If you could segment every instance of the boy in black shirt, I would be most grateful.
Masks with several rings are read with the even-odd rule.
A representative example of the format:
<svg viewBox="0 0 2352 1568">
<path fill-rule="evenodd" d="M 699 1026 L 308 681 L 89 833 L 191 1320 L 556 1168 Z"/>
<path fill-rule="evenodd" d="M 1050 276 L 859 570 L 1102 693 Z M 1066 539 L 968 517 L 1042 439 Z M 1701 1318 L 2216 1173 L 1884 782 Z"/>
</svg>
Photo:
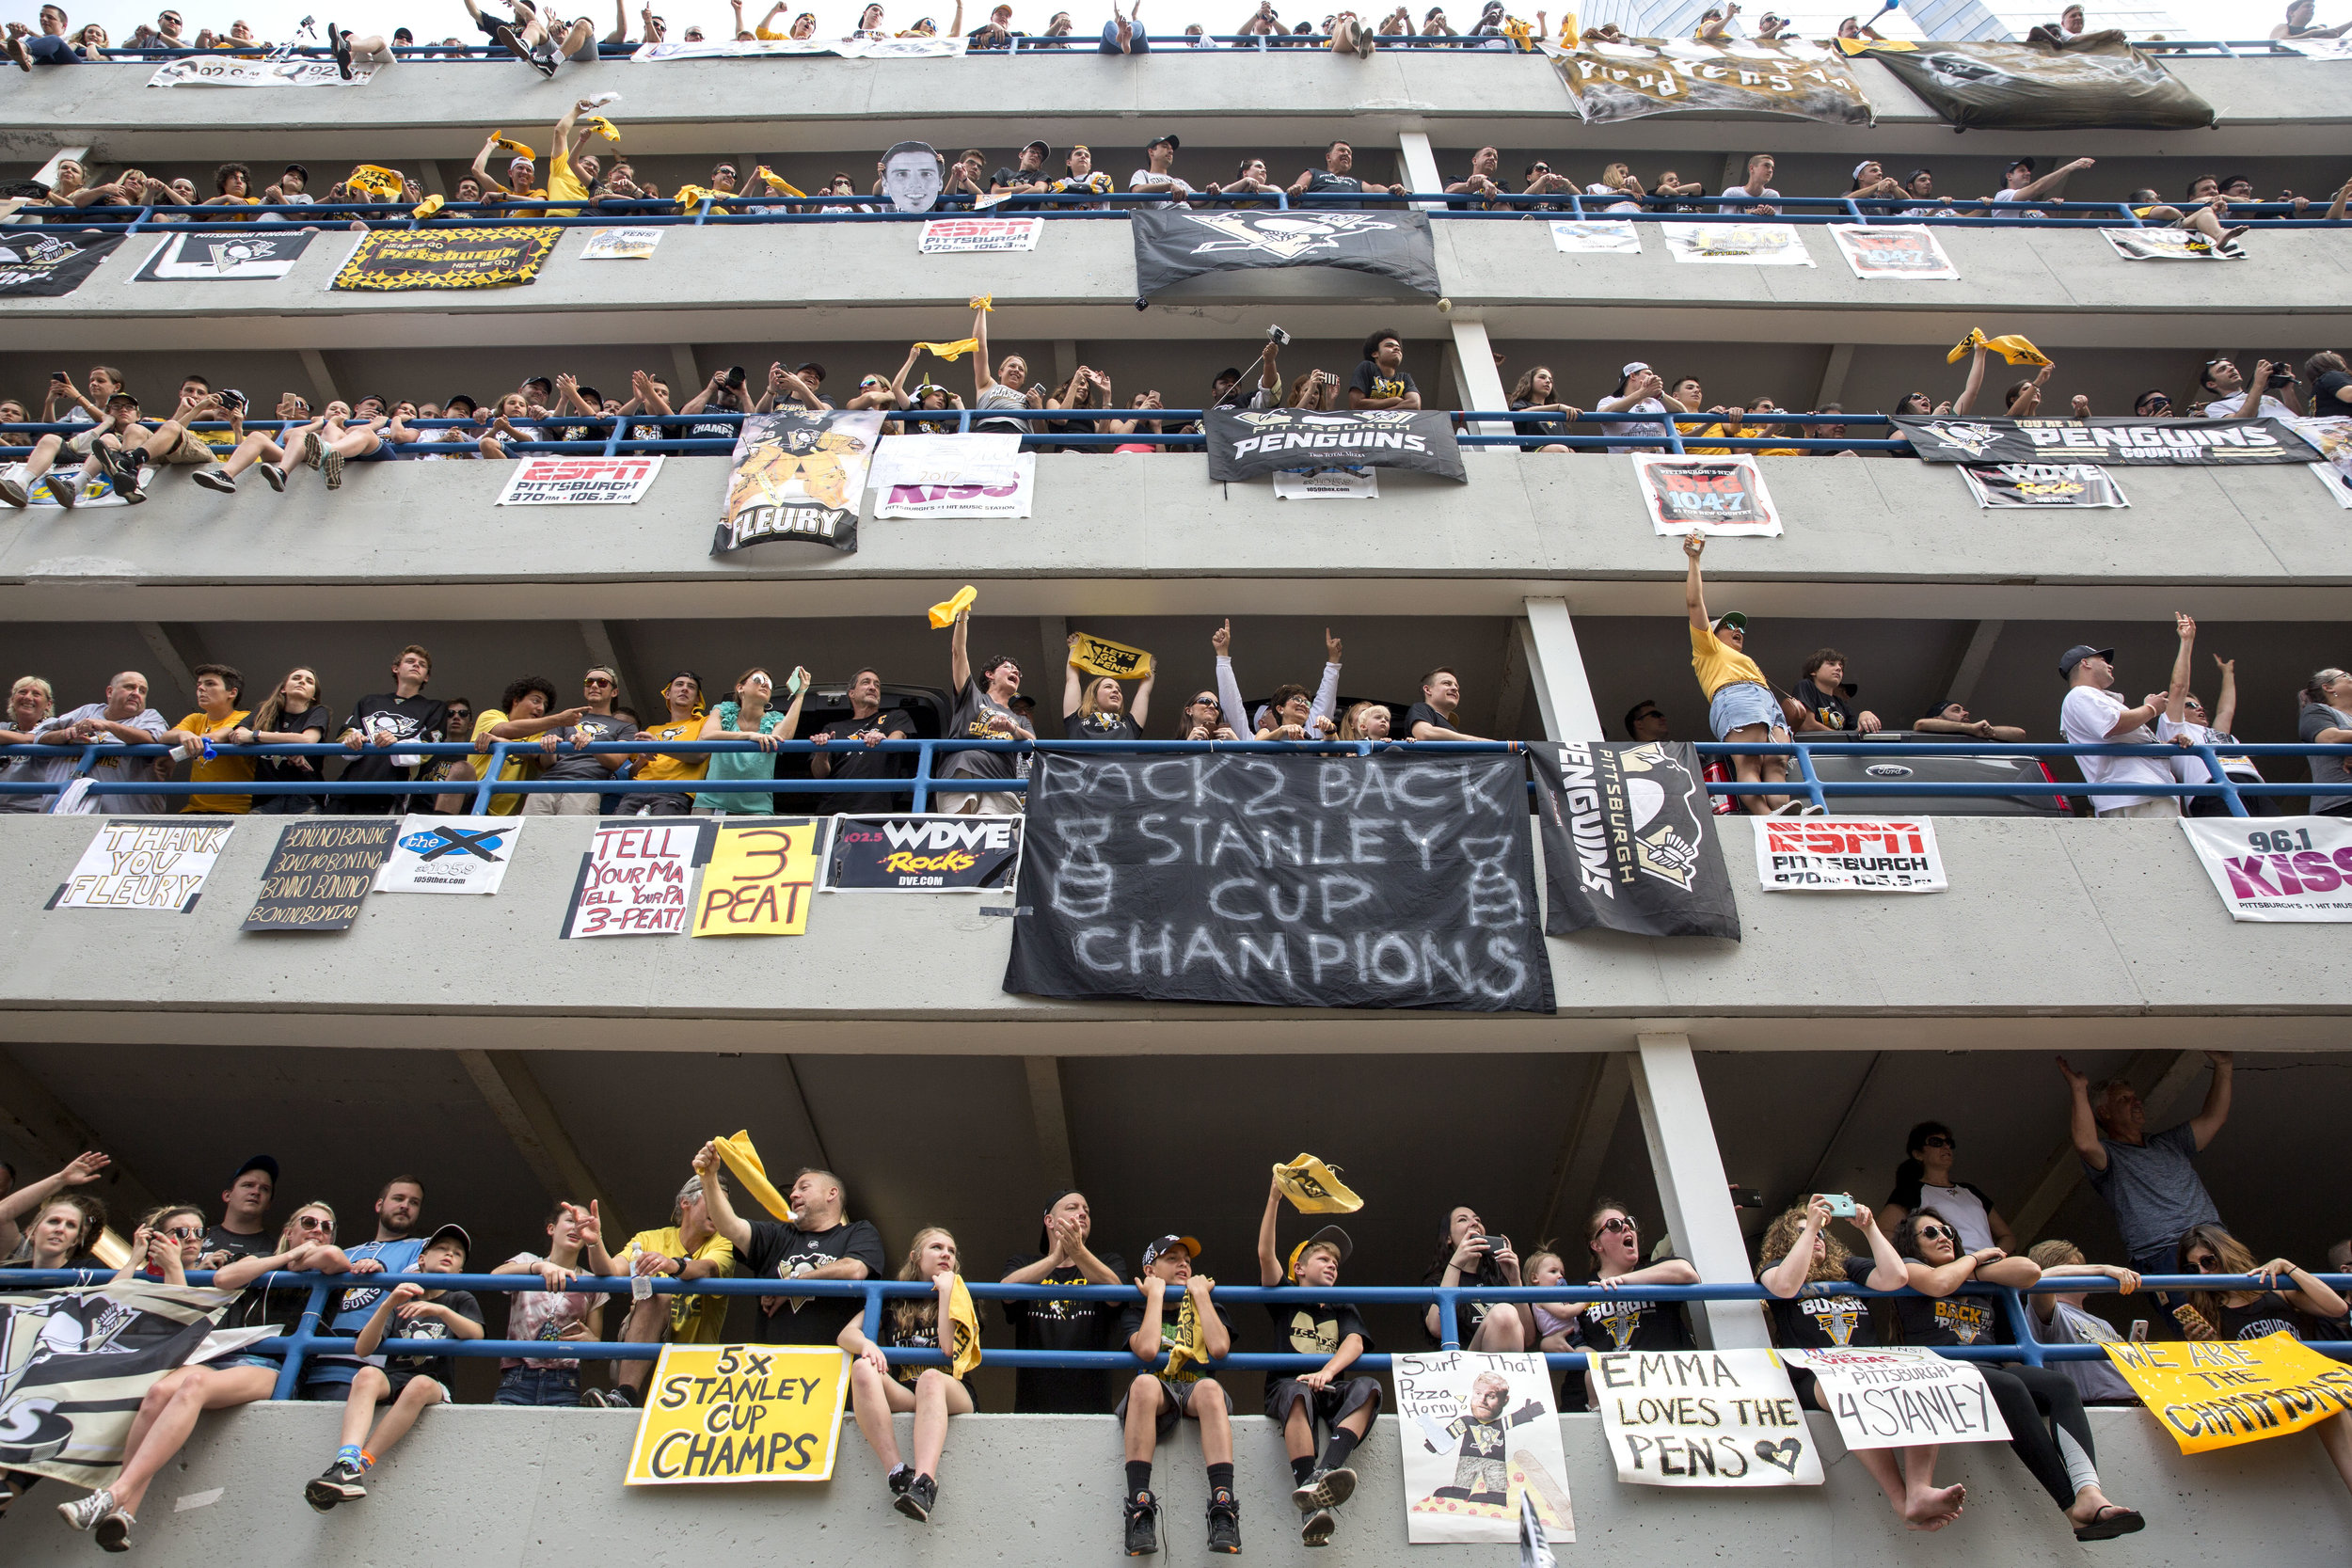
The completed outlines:
<svg viewBox="0 0 2352 1568">
<path fill-rule="evenodd" d="M 1851 703 L 1859 688 L 1845 681 L 1846 662 L 1844 655 L 1829 647 L 1815 651 L 1807 660 L 1794 694 L 1797 701 L 1815 721 L 1828 730 L 1876 733 L 1883 725 L 1876 715 Z"/>
<path fill-rule="evenodd" d="M 1298 1375 L 1267 1372 L 1263 1413 L 1281 1429 L 1295 1484 L 1292 1499 L 1302 1514 L 1301 1541 L 1310 1548 L 1327 1545 L 1336 1528 L 1335 1508 L 1351 1497 L 1359 1479 L 1346 1462 L 1378 1413 L 1382 1393 L 1375 1378 L 1343 1375 L 1372 1345 L 1356 1309 L 1344 1304 L 1269 1302 L 1266 1307 L 1292 1353 L 1327 1357 L 1322 1368 Z M 1257 1242 L 1263 1285 L 1329 1289 L 1337 1286 L 1339 1266 L 1352 1250 L 1352 1242 L 1341 1227 L 1327 1225 L 1292 1250 L 1286 1269 L 1277 1253 L 1277 1217 L 1283 1192 L 1279 1176 L 1272 1182 Z M 1317 1460 L 1314 1427 L 1319 1420 L 1330 1435 L 1322 1459 Z"/>
<path fill-rule="evenodd" d="M 340 775 L 342 782 L 389 782 L 414 779 L 425 754 L 394 749 L 405 743 L 442 741 L 447 734 L 446 705 L 421 695 L 433 669 L 429 653 L 420 645 L 405 646 L 392 668 L 395 690 L 360 698 L 339 740 L 356 755 Z M 373 793 L 341 797 L 336 803 L 342 814 L 381 816 L 430 809 L 430 798 Z"/>
<path fill-rule="evenodd" d="M 1347 405 L 1352 409 L 1391 409 L 1420 410 L 1422 402 L 1411 375 L 1402 369 L 1403 344 L 1395 331 L 1383 328 L 1369 335 L 1363 345 L 1363 356 L 1351 380 Z"/>
<path fill-rule="evenodd" d="M 1114 1413 L 1123 1425 L 1125 1460 L 1124 1547 L 1128 1556 L 1156 1553 L 1158 1503 L 1150 1486 L 1155 1447 L 1185 1417 L 1199 1421 L 1209 1482 L 1208 1546 L 1215 1553 L 1240 1552 L 1230 1407 L 1221 1386 L 1200 1364 L 1220 1359 L 1231 1350 L 1231 1323 L 1210 1298 L 1215 1281 L 1191 1270 L 1200 1243 L 1193 1238 L 1169 1234 L 1154 1240 L 1142 1253 L 1141 1303 L 1126 1307 L 1119 1327 L 1127 1349 L 1149 1368 L 1166 1353 L 1167 1366 L 1137 1373 Z M 1171 1322 L 1165 1299 L 1171 1291 L 1180 1298 Z"/>
<path fill-rule="evenodd" d="M 425 1408 L 451 1401 L 447 1386 L 453 1373 L 454 1357 L 400 1354 L 358 1369 L 346 1398 L 340 1449 L 327 1470 L 305 1485 L 304 1497 L 319 1513 L 367 1496 L 364 1476 L 375 1462 L 406 1433 Z M 386 1338 L 481 1339 L 485 1336 L 483 1311 L 471 1292 L 404 1283 L 388 1292 L 355 1338 L 354 1354 L 369 1359 Z M 464 1228 L 453 1224 L 438 1227 L 419 1256 L 413 1271 L 421 1274 L 461 1273 L 471 1243 Z M 378 1419 L 375 1406 L 389 1399 L 391 1406 Z"/>
<path fill-rule="evenodd" d="M 230 1186 L 222 1193 L 223 1215 L 221 1223 L 207 1229 L 199 1268 L 215 1269 L 244 1258 L 268 1255 L 278 1250 L 276 1233 L 268 1227 L 267 1217 L 279 1170 L 277 1160 L 267 1155 L 257 1155 L 245 1162 L 232 1176 Z"/>
</svg>

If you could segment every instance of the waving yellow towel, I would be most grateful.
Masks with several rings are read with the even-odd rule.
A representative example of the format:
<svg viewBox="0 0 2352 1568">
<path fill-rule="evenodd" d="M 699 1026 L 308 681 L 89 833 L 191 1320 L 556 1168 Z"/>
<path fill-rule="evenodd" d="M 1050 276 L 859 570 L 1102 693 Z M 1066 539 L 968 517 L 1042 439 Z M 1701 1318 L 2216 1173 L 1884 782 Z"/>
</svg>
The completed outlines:
<svg viewBox="0 0 2352 1568">
<path fill-rule="evenodd" d="M 930 625 L 936 629 L 943 629 L 952 626 L 958 614 L 969 609 L 977 601 L 977 588 L 965 584 L 950 599 L 930 607 L 929 612 Z"/>
<path fill-rule="evenodd" d="M 806 194 L 776 175 L 764 164 L 755 170 L 755 177 L 762 182 L 777 194 L 801 198 Z"/>
<path fill-rule="evenodd" d="M 493 141 L 494 145 L 507 149 L 515 154 L 536 162 L 537 155 L 531 147 L 517 140 L 506 137 L 502 132 L 494 133 Z"/>
<path fill-rule="evenodd" d="M 943 1346 L 948 1354 L 950 1374 L 961 1380 L 983 1360 L 976 1310 L 962 1275 L 954 1276 L 949 1307 L 952 1329 L 951 1344 Z"/>
<path fill-rule="evenodd" d="M 1290 1163 L 1274 1165 L 1273 1173 L 1285 1197 L 1302 1213 L 1354 1213 L 1362 1208 L 1362 1199 L 1340 1180 L 1338 1169 L 1310 1154 L 1302 1153 Z"/>
<path fill-rule="evenodd" d="M 608 119 L 598 116 L 585 117 L 584 122 L 596 130 L 597 134 L 610 143 L 617 144 L 619 136 L 617 130 Z"/>
<path fill-rule="evenodd" d="M 977 341 L 975 337 L 961 340 L 941 342 L 917 342 L 914 346 L 917 349 L 927 352 L 945 361 L 952 362 L 977 349 Z"/>
<path fill-rule="evenodd" d="M 967 308 L 979 311 L 993 313 L 993 295 L 984 294 L 968 298 Z"/>
<path fill-rule="evenodd" d="M 787 1202 L 774 1188 L 765 1173 L 763 1164 L 746 1131 L 740 1131 L 732 1137 L 720 1137 L 713 1140 L 713 1147 L 728 1169 L 755 1199 L 774 1217 L 790 1223 L 794 1216 Z"/>
<path fill-rule="evenodd" d="M 2054 363 L 2025 337 L 2011 334 L 1987 340 L 1986 346 L 2000 355 L 2011 366 L 2048 366 Z"/>
<path fill-rule="evenodd" d="M 1184 1291 L 1174 1338 L 1169 1342 L 1168 1369 L 1164 1375 L 1176 1379 L 1186 1363 L 1204 1363 L 1207 1359 L 1200 1319 L 1194 1297 L 1188 1290 Z M 1197 1371 L 1191 1375 L 1195 1380 L 1202 1374 Z"/>
</svg>

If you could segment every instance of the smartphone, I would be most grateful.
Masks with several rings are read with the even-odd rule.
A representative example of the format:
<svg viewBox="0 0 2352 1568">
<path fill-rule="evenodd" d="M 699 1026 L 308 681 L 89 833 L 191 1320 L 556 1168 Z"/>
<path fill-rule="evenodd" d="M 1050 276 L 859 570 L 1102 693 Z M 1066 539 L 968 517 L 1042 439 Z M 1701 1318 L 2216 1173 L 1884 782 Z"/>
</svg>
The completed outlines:
<svg viewBox="0 0 2352 1568">
<path fill-rule="evenodd" d="M 2137 1344 L 2146 1342 L 2149 1323 L 2145 1318 L 2137 1318 L 2132 1321 L 2128 1336 L 2129 1342 Z"/>
<path fill-rule="evenodd" d="M 68 372 L 61 370 L 52 372 L 51 381 L 68 385 L 72 385 L 72 378 Z"/>
<path fill-rule="evenodd" d="M 1856 1206 L 1850 1195 L 1825 1195 L 1829 1211 L 1832 1216 L 1851 1219 L 1856 1214 Z"/>
<path fill-rule="evenodd" d="M 1268 340 L 1279 346 L 1287 346 L 1291 341 L 1291 335 L 1284 329 L 1277 325 L 1270 325 L 1267 334 Z"/>
<path fill-rule="evenodd" d="M 2170 1308 L 2171 1314 L 2184 1330 L 2194 1336 L 2200 1329 L 2211 1334 L 2213 1327 L 2192 1304 L 2183 1302 Z"/>
<path fill-rule="evenodd" d="M 807 675 L 805 670 L 796 667 L 787 679 L 785 689 L 787 698 L 798 696 L 807 683 Z"/>
</svg>

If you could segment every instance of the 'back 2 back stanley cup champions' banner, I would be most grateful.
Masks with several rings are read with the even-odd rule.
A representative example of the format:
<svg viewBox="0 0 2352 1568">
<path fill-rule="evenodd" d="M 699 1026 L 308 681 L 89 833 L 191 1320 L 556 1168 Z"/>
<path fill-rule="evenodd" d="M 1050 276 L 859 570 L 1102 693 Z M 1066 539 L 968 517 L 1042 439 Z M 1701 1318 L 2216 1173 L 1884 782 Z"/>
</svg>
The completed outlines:
<svg viewBox="0 0 2352 1568">
<path fill-rule="evenodd" d="M 1522 764 L 1518 756 L 1384 754 L 1368 756 L 1189 755 L 1180 757 L 1041 755 L 1031 778 L 1006 992 L 1043 996 L 1318 1006 L 1423 1007 L 1472 1011 L 1552 1011 L 1554 995 L 1538 915 Z"/>
<path fill-rule="evenodd" d="M 2285 421 L 2266 417 L 2249 420 L 2097 417 L 2084 420 L 1931 417 L 1898 417 L 1893 421 L 1922 461 L 1980 465 L 2080 462 L 2136 467 L 2312 463 L 2321 455 Z"/>
<path fill-rule="evenodd" d="M 1851 51 L 1877 60 L 1947 122 L 1958 128 L 2051 129 L 2103 128 L 2158 129 L 2208 127 L 2216 122 L 2216 111 L 2201 97 L 2128 41 L 2121 30 L 2106 30 L 2054 43 L 2042 33 L 2035 42 L 1885 42 L 1851 44 Z"/>
<path fill-rule="evenodd" d="M 1706 111 L 1747 115 L 1779 115 L 1863 127 L 1874 123 L 1873 109 L 1860 88 L 1848 60 L 1813 43 L 1668 40 L 1613 42 L 1587 40 L 1570 53 L 1546 48 L 1587 124 L 1667 113 Z"/>
<path fill-rule="evenodd" d="M 1210 409 L 1203 420 L 1211 482 L 1244 481 L 1282 470 L 1390 466 L 1468 483 L 1449 414 L 1395 409 L 1318 412 L 1302 409 L 1250 411 Z"/>
<path fill-rule="evenodd" d="M 1697 935 L 1740 939 L 1740 921 L 1723 854 L 1711 827 L 1711 809 L 1695 748 L 1686 742 L 1543 743 L 1529 746 L 1539 791 L 1538 816 L 1545 844 L 1548 933 L 1564 936 L 1595 926 L 1645 936 Z"/>
<path fill-rule="evenodd" d="M 1212 271 L 1312 266 L 1337 267 L 1379 276 L 1433 298 L 1438 292 L 1431 230 L 1426 214 L 1409 210 L 1356 213 L 1322 210 L 1208 212 L 1141 207 L 1129 210 L 1139 296 L 1148 300 L 1176 282 Z"/>
<path fill-rule="evenodd" d="M 797 412 L 750 416 L 743 420 L 735 451 L 723 513 L 711 546 L 714 556 L 771 540 L 803 540 L 826 544 L 848 554 L 856 551 L 859 511 L 871 458 L 881 436 L 883 413 L 872 410 L 818 415 Z"/>
</svg>

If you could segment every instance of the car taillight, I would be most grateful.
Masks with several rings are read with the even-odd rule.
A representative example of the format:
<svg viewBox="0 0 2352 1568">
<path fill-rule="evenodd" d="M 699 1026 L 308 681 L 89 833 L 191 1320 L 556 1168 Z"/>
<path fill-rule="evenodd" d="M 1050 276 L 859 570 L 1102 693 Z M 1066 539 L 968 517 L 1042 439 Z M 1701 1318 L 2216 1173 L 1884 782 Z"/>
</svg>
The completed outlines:
<svg viewBox="0 0 2352 1568">
<path fill-rule="evenodd" d="M 2058 783 L 2045 759 L 2036 757 L 2031 760 L 2046 783 L 2054 786 Z M 2068 809 L 2069 803 L 2063 796 L 2054 794 L 2048 798 L 2051 809 L 2064 811 Z"/>
<path fill-rule="evenodd" d="M 1704 777 L 1707 782 L 1716 784 L 1728 784 L 1736 781 L 1732 770 L 1722 761 L 1708 763 L 1704 770 Z M 1735 815 L 1740 809 L 1740 797 L 1728 794 L 1712 796 L 1712 814 L 1717 815 Z"/>
</svg>

